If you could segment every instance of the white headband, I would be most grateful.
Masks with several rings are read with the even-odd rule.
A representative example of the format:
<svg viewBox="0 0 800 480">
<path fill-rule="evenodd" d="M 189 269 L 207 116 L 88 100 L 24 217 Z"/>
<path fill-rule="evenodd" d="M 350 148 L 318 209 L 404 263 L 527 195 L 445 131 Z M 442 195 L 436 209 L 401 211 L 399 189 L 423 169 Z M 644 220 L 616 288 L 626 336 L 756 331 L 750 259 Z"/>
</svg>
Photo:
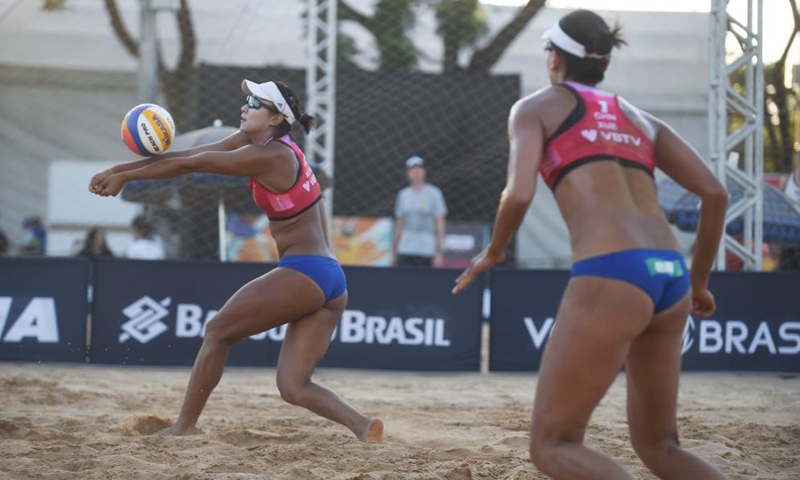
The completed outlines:
<svg viewBox="0 0 800 480">
<path fill-rule="evenodd" d="M 290 124 L 293 124 L 296 120 L 291 108 L 275 83 L 271 81 L 261 84 L 257 84 L 249 80 L 244 80 L 242 88 L 245 92 L 258 98 L 271 101 Z"/>
<path fill-rule="evenodd" d="M 575 40 L 562 30 L 558 21 L 554 26 L 544 32 L 541 38 L 550 42 L 561 49 L 579 58 L 593 58 L 600 59 L 609 57 L 611 55 L 602 55 L 586 52 L 585 46 Z"/>
</svg>

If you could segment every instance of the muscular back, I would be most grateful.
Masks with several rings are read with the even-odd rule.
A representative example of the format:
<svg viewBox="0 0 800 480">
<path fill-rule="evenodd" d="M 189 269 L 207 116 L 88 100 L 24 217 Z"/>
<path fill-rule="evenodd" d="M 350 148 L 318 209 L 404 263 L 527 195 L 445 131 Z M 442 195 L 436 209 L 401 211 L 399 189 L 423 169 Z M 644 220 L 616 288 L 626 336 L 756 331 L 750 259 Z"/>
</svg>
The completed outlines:
<svg viewBox="0 0 800 480">
<path fill-rule="evenodd" d="M 561 178 L 553 192 L 569 231 L 575 261 L 585 258 L 623 249 L 644 248 L 678 249 L 678 244 L 659 206 L 654 180 L 647 172 L 640 169 L 626 167 L 615 161 L 594 161 L 575 168 Z M 562 86 L 551 86 L 532 95 L 529 99 L 532 103 L 530 111 L 535 112 L 542 125 L 544 137 L 551 138 L 577 105 L 577 100 L 571 92 Z M 623 101 L 619 101 L 620 107 L 628 118 L 644 133 L 649 137 L 655 147 L 656 162 L 663 155 L 658 146 L 663 124 Z"/>
</svg>

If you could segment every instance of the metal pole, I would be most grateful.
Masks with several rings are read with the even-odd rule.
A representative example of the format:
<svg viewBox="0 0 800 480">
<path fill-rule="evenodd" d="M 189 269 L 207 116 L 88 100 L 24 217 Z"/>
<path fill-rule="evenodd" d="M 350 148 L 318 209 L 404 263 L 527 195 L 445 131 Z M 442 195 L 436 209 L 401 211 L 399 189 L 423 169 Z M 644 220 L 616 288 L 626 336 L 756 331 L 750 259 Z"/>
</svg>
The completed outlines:
<svg viewBox="0 0 800 480">
<path fill-rule="evenodd" d="M 156 9 L 153 4 L 153 0 L 140 0 L 141 5 L 140 14 L 140 31 L 139 54 L 137 89 L 137 97 L 138 103 L 148 103 L 155 102 L 158 90 L 157 65 L 156 22 Z"/>
<path fill-rule="evenodd" d="M 725 39 L 727 28 L 726 0 L 712 0 L 712 9 L 710 17 L 710 73 L 709 118 L 711 122 L 709 130 L 709 158 L 718 178 L 724 185 L 725 179 L 725 172 L 723 164 L 726 160 L 724 143 L 727 131 L 725 108 L 725 90 L 727 83 L 727 78 L 725 74 Z M 716 270 L 725 270 L 725 243 L 723 239 L 718 250 L 716 263 Z"/>
<path fill-rule="evenodd" d="M 305 152 L 307 159 L 317 163 L 330 178 L 334 179 L 335 124 L 337 24 L 337 0 L 308 0 L 308 60 L 306 70 L 307 111 L 317 117 L 318 125 L 306 136 Z M 332 219 L 334 186 L 324 191 L 326 214 Z"/>
<path fill-rule="evenodd" d="M 727 12 L 728 0 L 713 0 L 711 16 L 710 106 L 710 158 L 719 179 L 727 185 L 734 185 L 742 191 L 742 196 L 729 206 L 725 221 L 726 231 L 728 226 L 741 219 L 744 227 L 740 236 L 733 236 L 725 233 L 717 256 L 716 269 L 725 270 L 725 252 L 735 255 L 742 260 L 745 270 L 760 270 L 762 265 L 763 219 L 763 61 L 762 54 L 763 0 L 747 0 L 747 14 L 743 22 Z M 742 69 L 744 70 L 743 93 L 734 89 L 730 78 Z M 741 51 L 728 52 L 725 45 L 729 34 L 741 47 Z M 740 148 L 744 153 L 740 163 L 728 163 L 728 157 Z M 734 112 L 743 118 L 742 125 L 732 125 L 729 121 L 728 112 Z"/>
</svg>

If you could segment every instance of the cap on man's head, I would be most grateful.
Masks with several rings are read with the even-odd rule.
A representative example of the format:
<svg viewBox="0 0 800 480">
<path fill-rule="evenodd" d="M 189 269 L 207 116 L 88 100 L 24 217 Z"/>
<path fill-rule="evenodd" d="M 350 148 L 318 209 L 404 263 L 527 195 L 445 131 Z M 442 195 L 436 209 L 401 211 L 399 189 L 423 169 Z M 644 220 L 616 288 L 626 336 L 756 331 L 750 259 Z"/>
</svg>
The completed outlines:
<svg viewBox="0 0 800 480">
<path fill-rule="evenodd" d="M 424 168 L 424 159 L 419 156 L 415 155 L 411 157 L 409 157 L 406 161 L 406 167 L 407 169 L 415 166 L 423 166 Z"/>
</svg>

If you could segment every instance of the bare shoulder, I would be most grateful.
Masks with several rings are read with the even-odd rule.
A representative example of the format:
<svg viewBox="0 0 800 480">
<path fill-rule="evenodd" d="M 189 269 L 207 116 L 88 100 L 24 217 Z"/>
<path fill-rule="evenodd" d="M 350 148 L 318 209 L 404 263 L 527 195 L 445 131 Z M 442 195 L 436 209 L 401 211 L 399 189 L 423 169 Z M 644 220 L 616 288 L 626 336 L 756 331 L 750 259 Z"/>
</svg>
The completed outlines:
<svg viewBox="0 0 800 480">
<path fill-rule="evenodd" d="M 555 117 L 560 117 L 565 110 L 567 112 L 574 107 L 576 101 L 573 94 L 566 88 L 556 85 L 551 85 L 540 89 L 528 95 L 517 101 L 511 111 L 512 119 L 521 120 L 535 120 L 543 124 L 548 124 Z"/>
<path fill-rule="evenodd" d="M 561 99 L 563 95 L 569 96 L 569 92 L 562 88 L 559 88 L 551 85 L 540 89 L 522 98 L 516 102 L 512 108 L 512 114 L 524 114 L 533 113 L 540 109 L 545 105 L 555 100 Z"/>
<path fill-rule="evenodd" d="M 295 158 L 294 151 L 286 145 L 280 142 L 274 142 L 274 141 L 264 145 L 253 144 L 248 142 L 246 145 L 240 147 L 235 151 L 245 156 L 254 156 L 265 157 L 273 160 L 292 160 Z"/>
<path fill-rule="evenodd" d="M 660 119 L 640 109 L 629 102 L 621 96 L 617 96 L 617 102 L 620 109 L 627 118 L 632 122 L 651 140 L 654 144 L 658 136 L 659 132 L 664 124 Z"/>
<path fill-rule="evenodd" d="M 551 87 L 546 87 L 530 94 L 516 101 L 511 108 L 509 114 L 509 127 L 517 123 L 529 121 L 537 119 L 537 113 L 541 108 L 544 103 L 547 94 L 544 92 Z"/>
</svg>

